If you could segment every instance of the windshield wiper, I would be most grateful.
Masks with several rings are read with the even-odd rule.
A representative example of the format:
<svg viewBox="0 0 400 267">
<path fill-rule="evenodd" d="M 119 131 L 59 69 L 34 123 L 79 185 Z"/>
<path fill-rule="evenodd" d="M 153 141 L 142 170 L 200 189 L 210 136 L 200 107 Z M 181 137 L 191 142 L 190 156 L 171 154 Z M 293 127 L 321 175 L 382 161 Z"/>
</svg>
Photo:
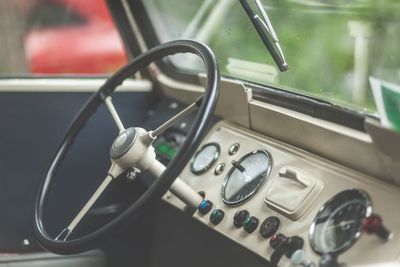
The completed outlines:
<svg viewBox="0 0 400 267">
<path fill-rule="evenodd" d="M 279 41 L 270 21 L 266 12 L 259 0 L 254 0 L 255 3 L 260 12 L 262 18 L 254 12 L 247 1 L 248 0 L 239 0 L 243 7 L 247 15 L 251 21 L 261 39 L 271 55 L 278 67 L 281 72 L 288 71 L 289 67 L 285 59 L 281 48 L 279 44 Z"/>
</svg>

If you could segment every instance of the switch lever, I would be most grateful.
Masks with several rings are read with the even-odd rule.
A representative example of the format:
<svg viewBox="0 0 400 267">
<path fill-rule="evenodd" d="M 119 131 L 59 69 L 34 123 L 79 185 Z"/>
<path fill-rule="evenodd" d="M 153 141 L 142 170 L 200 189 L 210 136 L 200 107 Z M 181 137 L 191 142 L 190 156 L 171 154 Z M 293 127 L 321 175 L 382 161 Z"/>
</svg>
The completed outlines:
<svg viewBox="0 0 400 267">
<path fill-rule="evenodd" d="M 295 170 L 288 168 L 284 168 L 279 171 L 279 176 L 285 178 L 293 180 L 302 185 L 305 187 L 308 187 L 308 185 L 300 176 Z"/>
</svg>

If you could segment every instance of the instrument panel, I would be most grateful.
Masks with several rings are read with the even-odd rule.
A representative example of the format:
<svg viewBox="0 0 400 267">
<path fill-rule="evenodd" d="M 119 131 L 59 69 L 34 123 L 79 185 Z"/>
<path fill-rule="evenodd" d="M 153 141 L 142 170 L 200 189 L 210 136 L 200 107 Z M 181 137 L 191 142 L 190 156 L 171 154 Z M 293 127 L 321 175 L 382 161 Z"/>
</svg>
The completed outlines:
<svg viewBox="0 0 400 267">
<path fill-rule="evenodd" d="M 317 265 L 321 260 L 326 261 L 332 266 L 336 263 L 357 264 L 357 265 L 393 261 L 397 260 L 400 254 L 400 240 L 397 236 L 399 232 L 400 218 L 396 203 L 400 203 L 400 190 L 396 187 L 348 169 L 296 148 L 236 126 L 222 120 L 214 126 L 180 177 L 192 187 L 203 194 L 205 199 L 193 217 L 231 239 L 270 261 L 273 266 L 312 266 L 313 262 Z M 175 206 L 182 208 L 182 203 L 168 192 L 164 199 Z"/>
</svg>

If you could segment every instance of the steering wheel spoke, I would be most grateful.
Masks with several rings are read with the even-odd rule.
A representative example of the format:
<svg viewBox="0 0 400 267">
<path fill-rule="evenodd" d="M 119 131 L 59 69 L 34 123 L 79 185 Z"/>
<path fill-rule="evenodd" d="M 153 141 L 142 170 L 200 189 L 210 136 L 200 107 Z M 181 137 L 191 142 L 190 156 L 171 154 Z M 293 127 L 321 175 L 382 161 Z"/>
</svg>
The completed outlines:
<svg viewBox="0 0 400 267">
<path fill-rule="evenodd" d="M 117 112 L 113 103 L 112 102 L 112 98 L 111 96 L 107 96 L 106 98 L 105 96 L 104 102 L 112 117 L 114 121 L 120 132 L 124 131 L 125 129 L 121 120 Z"/>
<path fill-rule="evenodd" d="M 90 198 L 67 227 L 63 229 L 55 239 L 56 240 L 66 241 L 71 234 L 83 218 L 106 189 L 113 180 L 117 177 L 123 172 L 117 164 L 113 163 L 110 168 L 106 177 Z"/>
<path fill-rule="evenodd" d="M 203 97 L 201 96 L 193 103 L 188 106 L 177 114 L 161 125 L 156 129 L 150 132 L 151 136 L 155 139 L 156 137 L 164 132 L 172 126 L 177 122 L 182 119 L 195 110 L 200 107 L 201 103 Z"/>
</svg>

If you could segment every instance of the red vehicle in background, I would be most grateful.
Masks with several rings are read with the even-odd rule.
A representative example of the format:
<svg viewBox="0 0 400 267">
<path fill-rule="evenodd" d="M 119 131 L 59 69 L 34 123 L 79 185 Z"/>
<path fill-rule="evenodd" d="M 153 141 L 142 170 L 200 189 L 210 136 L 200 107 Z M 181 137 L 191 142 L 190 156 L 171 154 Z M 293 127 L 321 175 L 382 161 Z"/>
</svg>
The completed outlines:
<svg viewBox="0 0 400 267">
<path fill-rule="evenodd" d="M 104 0 L 51 0 L 39 5 L 32 14 L 32 18 L 35 26 L 30 29 L 26 37 L 25 46 L 25 51 L 30 69 L 32 73 L 59 74 L 77 73 L 94 74 L 108 73 L 114 71 L 127 62 L 127 58 L 123 48 L 123 44 L 109 13 Z"/>
</svg>

